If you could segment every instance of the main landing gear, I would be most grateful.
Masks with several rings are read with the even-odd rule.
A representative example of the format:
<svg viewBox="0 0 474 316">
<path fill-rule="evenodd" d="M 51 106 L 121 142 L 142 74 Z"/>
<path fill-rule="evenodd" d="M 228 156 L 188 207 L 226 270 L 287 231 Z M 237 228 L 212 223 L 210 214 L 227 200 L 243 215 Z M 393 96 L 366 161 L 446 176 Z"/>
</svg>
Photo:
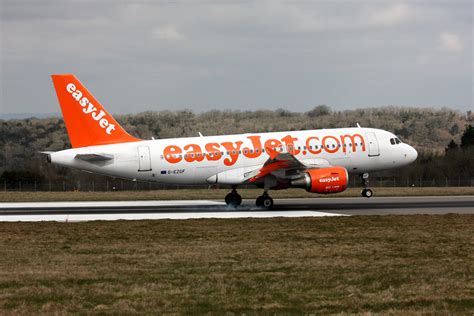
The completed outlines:
<svg viewBox="0 0 474 316">
<path fill-rule="evenodd" d="M 242 201 L 242 197 L 237 193 L 236 187 L 232 187 L 232 191 L 228 194 L 227 195 L 226 194 L 225 201 L 227 205 L 235 207 L 241 205 Z M 266 190 L 263 194 L 256 199 L 256 206 L 268 209 L 272 208 L 274 203 L 272 198 L 269 195 L 267 191 Z"/>
<path fill-rule="evenodd" d="M 367 173 L 363 173 L 365 174 L 360 174 L 360 176 L 363 188 L 361 192 L 361 196 L 363 197 L 370 198 L 373 196 L 373 192 L 369 187 L 368 189 L 369 181 L 369 174 Z"/>
<path fill-rule="evenodd" d="M 242 201 L 242 197 L 237 193 L 236 187 L 232 187 L 232 191 L 228 194 L 226 195 L 225 200 L 226 204 L 232 206 L 237 206 L 241 205 Z"/>
<path fill-rule="evenodd" d="M 256 206 L 258 207 L 262 207 L 268 209 L 272 208 L 273 206 L 273 199 L 269 196 L 267 192 L 265 191 L 262 196 L 259 196 L 256 200 Z"/>
</svg>

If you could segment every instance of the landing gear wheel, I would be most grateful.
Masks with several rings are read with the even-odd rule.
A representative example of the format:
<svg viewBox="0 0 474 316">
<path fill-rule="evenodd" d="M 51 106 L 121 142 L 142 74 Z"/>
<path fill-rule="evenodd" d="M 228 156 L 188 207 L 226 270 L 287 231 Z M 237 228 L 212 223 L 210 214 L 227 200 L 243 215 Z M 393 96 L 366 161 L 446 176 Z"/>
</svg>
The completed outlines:
<svg viewBox="0 0 474 316">
<path fill-rule="evenodd" d="M 373 192 L 372 190 L 368 188 L 369 184 L 369 174 L 367 173 L 362 173 L 364 174 L 359 174 L 359 176 L 361 180 L 363 188 L 363 189 L 361 192 L 361 196 L 363 197 L 370 198 L 373 196 Z"/>
<path fill-rule="evenodd" d="M 263 199 L 262 204 L 263 202 L 262 206 L 267 209 L 271 209 L 272 208 L 274 203 L 273 204 L 273 199 L 269 196 L 264 196 Z"/>
<path fill-rule="evenodd" d="M 265 195 L 259 196 L 256 200 L 256 206 L 258 207 L 262 207 L 267 209 L 271 209 L 273 206 L 273 199 L 267 194 L 263 194 Z"/>
<path fill-rule="evenodd" d="M 361 191 L 361 194 L 363 197 L 370 198 L 373 196 L 373 191 L 371 189 L 365 188 Z"/>
<path fill-rule="evenodd" d="M 225 198 L 226 205 L 237 206 L 241 205 L 242 201 L 242 197 L 237 193 L 236 192 L 232 192 L 228 194 L 227 194 Z"/>
</svg>

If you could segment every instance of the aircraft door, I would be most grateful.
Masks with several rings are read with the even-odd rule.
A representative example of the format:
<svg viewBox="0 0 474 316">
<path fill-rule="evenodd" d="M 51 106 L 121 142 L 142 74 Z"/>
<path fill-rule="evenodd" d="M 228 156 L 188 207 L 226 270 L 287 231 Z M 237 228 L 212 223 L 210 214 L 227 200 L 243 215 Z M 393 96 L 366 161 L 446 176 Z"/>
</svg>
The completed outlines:
<svg viewBox="0 0 474 316">
<path fill-rule="evenodd" d="M 138 171 L 148 171 L 152 170 L 151 163 L 151 159 L 150 150 L 148 146 L 139 146 L 138 149 L 139 167 Z"/>
<path fill-rule="evenodd" d="M 369 157 L 378 156 L 380 155 L 380 152 L 378 143 L 377 139 L 376 134 L 372 132 L 367 132 L 366 135 L 368 143 L 368 148 L 369 152 L 368 155 Z"/>
</svg>

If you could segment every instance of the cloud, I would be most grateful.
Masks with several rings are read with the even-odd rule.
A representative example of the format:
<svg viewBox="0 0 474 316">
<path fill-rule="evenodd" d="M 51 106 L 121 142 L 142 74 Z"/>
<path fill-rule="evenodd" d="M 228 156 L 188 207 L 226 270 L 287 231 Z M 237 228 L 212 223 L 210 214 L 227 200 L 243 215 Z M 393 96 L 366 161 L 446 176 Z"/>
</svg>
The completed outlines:
<svg viewBox="0 0 474 316">
<path fill-rule="evenodd" d="M 373 24 L 378 25 L 383 25 L 390 26 L 398 24 L 406 20 L 413 15 L 413 12 L 409 6 L 405 4 L 398 4 L 388 7 L 384 8 L 373 11 L 370 16 L 369 21 L 373 22 Z"/>
<path fill-rule="evenodd" d="M 154 29 L 153 28 L 152 34 L 154 37 L 163 40 L 167 40 L 172 41 L 179 40 L 183 38 L 182 34 L 178 32 L 176 28 L 173 26 L 162 26 Z"/>
<path fill-rule="evenodd" d="M 441 48 L 444 50 L 452 52 L 461 52 L 463 49 L 463 45 L 460 38 L 457 34 L 445 31 L 440 34 Z"/>
<path fill-rule="evenodd" d="M 0 57 L 2 97 L 0 103 L 8 112 L 57 111 L 56 99 L 47 76 L 53 72 L 74 72 L 95 91 L 98 97 L 115 106 L 111 111 L 126 113 L 131 111 L 130 103 L 136 105 L 133 111 L 193 107 L 199 110 L 214 108 L 236 108 L 245 109 L 291 106 L 296 110 L 306 110 L 307 104 L 323 103 L 343 106 L 377 104 L 438 104 L 472 108 L 472 0 L 440 1 L 377 0 L 291 1 L 159 1 L 137 0 L 121 1 L 107 0 L 107 5 L 88 0 L 51 0 L 33 1 L 1 0 L 2 4 Z M 129 90 L 136 77 L 143 83 Z M 442 85 L 448 89 L 429 89 Z M 127 95 L 115 93 L 127 89 Z M 29 93 L 24 93 L 24 86 L 29 86 Z"/>
</svg>

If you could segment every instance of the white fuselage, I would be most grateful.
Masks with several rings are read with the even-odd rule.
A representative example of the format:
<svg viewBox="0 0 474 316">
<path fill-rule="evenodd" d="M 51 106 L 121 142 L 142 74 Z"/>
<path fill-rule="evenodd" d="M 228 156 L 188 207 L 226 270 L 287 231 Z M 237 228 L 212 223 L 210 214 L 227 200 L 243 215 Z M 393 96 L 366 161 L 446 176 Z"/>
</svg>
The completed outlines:
<svg viewBox="0 0 474 316">
<path fill-rule="evenodd" d="M 246 173 L 259 169 L 269 158 L 268 148 L 276 148 L 280 151 L 292 153 L 295 157 L 309 168 L 328 165 L 345 167 L 349 173 L 364 173 L 389 169 L 408 165 L 417 158 L 416 150 L 408 144 L 391 142 L 395 135 L 384 130 L 368 128 L 341 128 L 333 129 L 246 134 L 152 140 L 86 147 L 64 150 L 50 154 L 51 163 L 115 177 L 173 184 L 202 184 L 215 183 L 237 185 L 244 181 Z M 76 158 L 77 154 L 93 154 L 106 155 L 114 158 L 100 161 L 88 161 Z"/>
</svg>

